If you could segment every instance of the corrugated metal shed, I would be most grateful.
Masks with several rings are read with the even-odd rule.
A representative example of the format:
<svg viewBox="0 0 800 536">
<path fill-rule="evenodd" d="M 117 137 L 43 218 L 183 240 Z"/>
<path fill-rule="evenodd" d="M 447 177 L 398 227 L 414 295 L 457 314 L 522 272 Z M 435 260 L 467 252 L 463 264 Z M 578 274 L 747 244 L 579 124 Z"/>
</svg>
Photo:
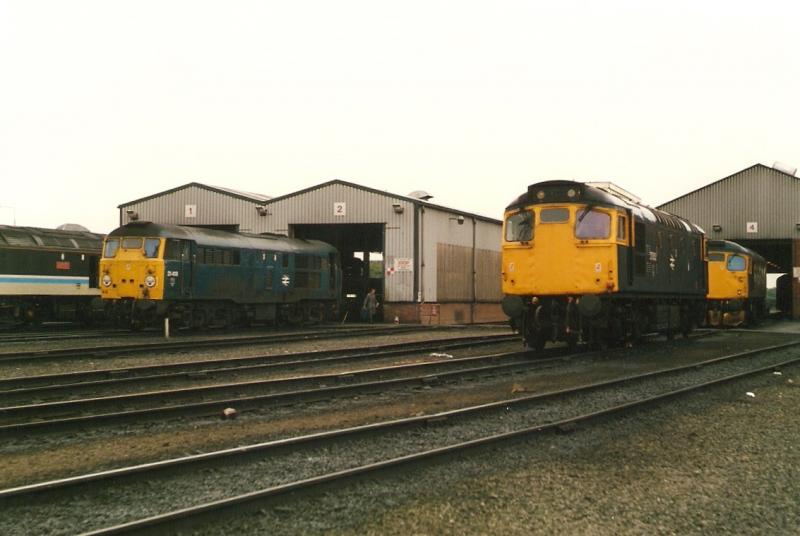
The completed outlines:
<svg viewBox="0 0 800 536">
<path fill-rule="evenodd" d="M 128 211 L 134 213 L 139 220 L 166 224 L 189 225 L 223 225 L 238 226 L 238 230 L 252 232 L 264 232 L 265 223 L 256 207 L 261 206 L 271 198 L 267 196 L 201 184 L 193 182 L 169 190 L 131 201 L 119 205 L 120 215 L 120 225 L 131 220 Z"/>
<path fill-rule="evenodd" d="M 395 266 L 395 260 L 412 261 L 414 272 L 397 271 L 387 275 L 385 282 L 385 301 L 397 302 L 471 301 L 474 292 L 476 300 L 495 301 L 500 300 L 499 265 L 493 275 L 486 272 L 494 265 L 484 257 L 495 255 L 499 258 L 501 226 L 500 220 L 445 207 L 418 199 L 382 191 L 341 180 L 334 180 L 272 200 L 264 204 L 270 213 L 265 231 L 288 234 L 294 224 L 343 224 L 380 223 L 385 224 L 384 261 L 387 268 Z M 496 292 L 484 288 L 473 292 L 471 280 L 473 242 L 476 248 L 488 252 L 477 254 L 476 263 L 482 281 L 496 281 Z M 451 268 L 444 268 L 445 275 L 460 269 L 458 278 L 470 281 L 457 284 L 449 279 L 442 287 L 444 294 L 439 297 L 440 263 Z M 440 257 L 440 245 L 451 246 L 444 255 Z M 469 253 L 456 248 L 467 248 Z"/>
<path fill-rule="evenodd" d="M 121 223 L 128 223 L 130 211 L 140 220 L 166 224 L 205 226 L 232 226 L 241 231 L 278 233 L 292 235 L 296 229 L 300 235 L 313 232 L 313 226 L 353 225 L 352 229 L 370 229 L 383 238 L 382 251 L 385 270 L 382 299 L 387 303 L 401 304 L 395 311 L 407 318 L 420 318 L 416 304 L 436 302 L 453 305 L 447 314 L 452 321 L 503 319 L 498 304 L 502 296 L 500 288 L 500 266 L 501 220 L 438 205 L 423 199 L 391 193 L 340 180 L 333 180 L 277 198 L 200 184 L 195 182 L 119 205 Z M 351 228 L 342 226 L 335 232 L 348 233 Z"/>
<path fill-rule="evenodd" d="M 794 239 L 800 238 L 797 226 L 800 221 L 800 179 L 784 172 L 761 164 L 757 164 L 657 207 L 685 218 L 703 227 L 710 239 L 761 240 Z"/>
</svg>

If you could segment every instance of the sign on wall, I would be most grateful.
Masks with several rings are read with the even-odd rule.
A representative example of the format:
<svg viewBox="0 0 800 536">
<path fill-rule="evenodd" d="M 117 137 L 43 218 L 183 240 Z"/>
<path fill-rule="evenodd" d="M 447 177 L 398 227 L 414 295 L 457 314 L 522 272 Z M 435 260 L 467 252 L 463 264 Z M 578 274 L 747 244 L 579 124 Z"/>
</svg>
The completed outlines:
<svg viewBox="0 0 800 536">
<path fill-rule="evenodd" d="M 394 270 L 397 272 L 408 272 L 413 271 L 413 258 L 394 258 Z"/>
<path fill-rule="evenodd" d="M 196 216 L 196 210 L 197 208 L 195 204 L 190 205 L 186 204 L 188 205 L 185 205 L 185 218 L 195 218 Z"/>
<path fill-rule="evenodd" d="M 749 233 L 757 233 L 758 231 L 758 222 L 747 222 L 746 225 L 746 232 Z"/>
<path fill-rule="evenodd" d="M 345 216 L 346 214 L 346 203 L 344 202 L 334 202 L 334 206 L 333 208 L 334 212 L 334 216 Z"/>
</svg>

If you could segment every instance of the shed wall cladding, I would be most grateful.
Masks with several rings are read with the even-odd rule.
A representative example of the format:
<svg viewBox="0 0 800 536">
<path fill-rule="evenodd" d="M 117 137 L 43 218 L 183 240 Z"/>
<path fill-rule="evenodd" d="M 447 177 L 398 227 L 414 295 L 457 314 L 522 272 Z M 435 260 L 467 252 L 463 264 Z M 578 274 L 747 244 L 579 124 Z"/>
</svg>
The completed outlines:
<svg viewBox="0 0 800 536">
<path fill-rule="evenodd" d="M 273 215 L 262 218 L 268 221 L 267 231 L 287 234 L 291 224 L 350 224 L 373 223 L 385 224 L 384 253 L 384 261 L 387 268 L 393 266 L 395 258 L 414 259 L 414 203 L 389 195 L 384 195 L 341 184 L 332 184 L 294 196 L 266 204 Z M 385 279 L 385 300 L 392 302 L 409 302 L 414 300 L 414 272 L 396 272 Z M 334 203 L 344 203 L 344 215 L 334 215 Z M 403 209 L 402 213 L 396 213 L 393 204 L 399 204 Z"/>
<path fill-rule="evenodd" d="M 137 212 L 141 221 L 150 221 L 163 224 L 192 225 L 240 225 L 240 230 L 248 232 L 263 232 L 264 223 L 260 221 L 266 219 L 258 216 L 255 207 L 259 202 L 240 199 L 194 186 L 189 187 L 154 198 L 120 207 L 121 222 L 128 223 L 127 208 Z M 186 205 L 196 205 L 196 215 L 193 219 L 185 217 Z"/>
<path fill-rule="evenodd" d="M 502 298 L 500 279 L 500 246 L 501 224 L 477 219 L 473 222 L 472 216 L 464 216 L 464 224 L 458 225 L 458 214 L 427 207 L 426 211 L 425 236 L 425 270 L 426 301 L 451 302 L 470 301 L 474 298 L 478 301 L 498 301 Z M 472 254 L 473 240 L 475 245 L 475 288 L 473 292 L 471 272 L 473 263 Z M 430 287 L 435 288 L 435 294 L 429 291 Z"/>
<path fill-rule="evenodd" d="M 660 208 L 686 218 L 701 226 L 711 239 L 775 239 L 800 238 L 795 224 L 800 221 L 800 180 L 765 166 L 758 165 L 674 201 L 664 204 Z M 746 227 L 748 222 L 758 222 L 757 233 L 748 233 Z M 722 226 L 722 232 L 713 232 L 713 224 Z"/>
</svg>

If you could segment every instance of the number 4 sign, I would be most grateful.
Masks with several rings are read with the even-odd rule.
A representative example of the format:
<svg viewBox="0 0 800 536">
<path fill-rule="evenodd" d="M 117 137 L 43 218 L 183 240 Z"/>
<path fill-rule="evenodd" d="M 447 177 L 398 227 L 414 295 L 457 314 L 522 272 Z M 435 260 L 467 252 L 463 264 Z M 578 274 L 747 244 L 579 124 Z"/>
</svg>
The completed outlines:
<svg viewBox="0 0 800 536">
<path fill-rule="evenodd" d="M 334 202 L 334 216 L 345 216 L 346 214 L 346 203 L 344 202 Z"/>
</svg>

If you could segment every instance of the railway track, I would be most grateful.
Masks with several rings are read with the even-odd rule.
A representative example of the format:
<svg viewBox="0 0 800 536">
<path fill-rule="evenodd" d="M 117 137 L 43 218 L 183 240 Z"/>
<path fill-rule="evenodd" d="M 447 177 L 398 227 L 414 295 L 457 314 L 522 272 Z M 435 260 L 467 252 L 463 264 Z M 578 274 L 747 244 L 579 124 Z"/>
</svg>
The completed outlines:
<svg viewBox="0 0 800 536">
<path fill-rule="evenodd" d="M 99 396 L 108 391 L 120 394 L 126 390 L 139 389 L 171 382 L 183 383 L 200 380 L 216 380 L 248 374 L 269 373 L 292 371 L 302 367 L 330 366 L 348 363 L 355 363 L 380 357 L 398 356 L 422 352 L 447 350 L 515 341 L 515 335 L 488 335 L 413 342 L 375 346 L 371 348 L 327 350 L 282 354 L 273 354 L 134 367 L 93 370 L 0 379 L 0 406 L 21 403 L 35 399 L 45 402 L 60 397 L 70 399 L 88 395 Z"/>
<path fill-rule="evenodd" d="M 265 344 L 340 338 L 364 334 L 379 335 L 394 334 L 432 330 L 457 330 L 463 328 L 448 326 L 441 327 L 413 326 L 404 326 L 337 328 L 310 332 L 305 331 L 225 338 L 178 340 L 172 339 L 168 341 L 100 346 L 88 346 L 77 348 L 37 349 L 0 353 L 0 365 L 41 360 L 107 357 L 135 352 L 176 351 L 243 346 L 258 344 Z"/>
<path fill-rule="evenodd" d="M 732 381 L 800 364 L 800 356 L 787 357 L 780 352 L 798 347 L 796 342 L 718 357 L 694 363 L 548 392 L 521 396 L 470 407 L 255 444 L 237 448 L 17 487 L 0 491 L 0 504 L 14 514 L 0 521 L 0 532 L 23 533 L 34 525 L 38 516 L 53 516 L 78 523 L 85 523 L 85 512 L 75 512 L 74 504 L 104 504 L 103 512 L 95 513 L 90 522 L 63 528 L 72 533 L 77 525 L 88 534 L 116 534 L 174 529 L 177 522 L 202 520 L 204 515 L 220 516 L 220 511 L 235 509 L 301 489 L 309 490 L 333 483 L 425 460 L 440 459 L 464 451 L 589 422 Z M 141 502 L 151 494 L 154 503 L 132 514 L 124 502 Z M 212 491 L 223 482 L 227 483 L 224 490 Z M 158 481 L 157 491 L 150 483 Z"/>
<path fill-rule="evenodd" d="M 95 425 L 106 422 L 118 423 L 169 416 L 197 416 L 217 414 L 229 406 L 241 411 L 261 409 L 267 406 L 319 400 L 368 392 L 380 392 L 394 387 L 412 385 L 426 385 L 470 376 L 499 374 L 540 365 L 530 359 L 529 351 L 503 353 L 354 370 L 336 373 L 327 373 L 168 390 L 4 407 L 0 408 L 0 434 L 9 434 L 39 430 L 54 431 L 65 427 Z M 372 357 L 384 357 L 379 352 Z"/>
</svg>

